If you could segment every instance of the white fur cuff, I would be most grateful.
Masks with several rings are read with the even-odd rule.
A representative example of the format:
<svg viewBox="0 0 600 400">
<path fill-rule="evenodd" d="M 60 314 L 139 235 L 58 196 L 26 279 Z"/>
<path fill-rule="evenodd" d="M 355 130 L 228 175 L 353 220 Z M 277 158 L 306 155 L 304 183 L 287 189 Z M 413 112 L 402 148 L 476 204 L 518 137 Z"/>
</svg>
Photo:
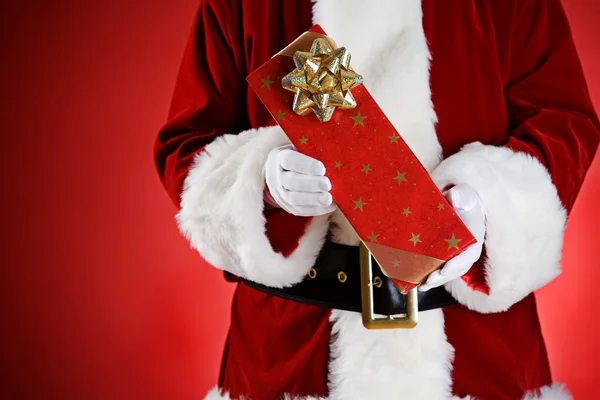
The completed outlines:
<svg viewBox="0 0 600 400">
<path fill-rule="evenodd" d="M 237 135 L 224 135 L 216 139 L 197 155 L 186 179 L 181 197 L 181 210 L 176 217 L 181 231 L 189 239 L 192 246 L 213 266 L 249 280 L 273 287 L 283 287 L 292 285 L 301 281 L 313 265 L 325 239 L 328 227 L 328 216 L 315 217 L 309 224 L 295 251 L 287 257 L 274 251 L 265 233 L 265 218 L 263 214 L 264 172 L 264 163 L 270 151 L 290 142 L 280 128 L 276 126 L 245 131 Z"/>
<path fill-rule="evenodd" d="M 568 391 L 564 385 L 556 383 L 540 388 L 539 394 L 535 393 L 530 393 L 525 396 L 522 400 L 572 400 L 573 398 L 569 391 Z"/>
<path fill-rule="evenodd" d="M 472 186 L 478 194 L 484 206 L 486 215 L 486 247 L 485 274 L 490 295 L 473 290 L 461 279 L 454 280 L 446 285 L 446 289 L 462 304 L 473 310 L 484 313 L 504 311 L 560 274 L 560 263 L 564 229 L 566 221 L 566 212 L 558 196 L 557 191 L 547 170 L 538 160 L 525 153 L 515 152 L 507 148 L 484 145 L 480 143 L 473 143 L 464 147 L 461 151 L 445 160 L 440 165 L 431 175 L 441 189 L 448 185 L 464 184 Z"/>
</svg>

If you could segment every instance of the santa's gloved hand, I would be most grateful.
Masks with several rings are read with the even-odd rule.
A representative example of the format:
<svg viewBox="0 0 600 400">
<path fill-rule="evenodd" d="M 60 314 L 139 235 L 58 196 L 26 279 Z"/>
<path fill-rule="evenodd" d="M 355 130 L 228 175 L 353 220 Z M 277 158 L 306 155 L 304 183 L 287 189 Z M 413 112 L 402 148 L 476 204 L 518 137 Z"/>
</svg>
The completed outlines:
<svg viewBox="0 0 600 400">
<path fill-rule="evenodd" d="M 478 242 L 470 246 L 461 253 L 447 262 L 441 269 L 431 273 L 426 282 L 419 286 L 419 290 L 425 291 L 445 284 L 464 275 L 481 256 L 484 242 L 486 228 L 485 223 L 485 216 L 482 204 L 477 194 L 473 188 L 467 185 L 456 185 L 447 192 L 446 197 L 457 213 Z"/>
<path fill-rule="evenodd" d="M 269 153 L 265 166 L 265 174 L 268 193 L 277 205 L 289 213 L 299 216 L 316 216 L 331 213 L 337 208 L 330 193 L 331 183 L 325 175 L 325 167 L 323 163 L 313 158 L 297 152 L 291 144 L 280 148 L 274 149 Z"/>
</svg>

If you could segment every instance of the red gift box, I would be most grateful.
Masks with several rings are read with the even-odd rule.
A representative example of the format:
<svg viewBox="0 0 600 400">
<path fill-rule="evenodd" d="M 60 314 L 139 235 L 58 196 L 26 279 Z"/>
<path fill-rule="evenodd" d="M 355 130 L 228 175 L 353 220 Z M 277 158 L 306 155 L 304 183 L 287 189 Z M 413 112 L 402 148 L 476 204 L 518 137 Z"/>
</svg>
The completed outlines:
<svg viewBox="0 0 600 400">
<path fill-rule="evenodd" d="M 392 279 L 401 292 L 405 294 L 423 281 L 432 272 L 476 241 L 415 156 L 361 82 L 361 77 L 349 68 L 349 54 L 342 48 L 338 49 L 319 26 L 315 26 L 248 76 L 247 81 L 284 131 L 297 150 L 324 163 L 333 188 L 331 192 L 336 203 L 380 266 L 384 274 Z M 330 95 L 319 94 L 327 89 L 337 88 L 338 92 Z M 288 90 L 297 90 L 296 96 Z"/>
</svg>

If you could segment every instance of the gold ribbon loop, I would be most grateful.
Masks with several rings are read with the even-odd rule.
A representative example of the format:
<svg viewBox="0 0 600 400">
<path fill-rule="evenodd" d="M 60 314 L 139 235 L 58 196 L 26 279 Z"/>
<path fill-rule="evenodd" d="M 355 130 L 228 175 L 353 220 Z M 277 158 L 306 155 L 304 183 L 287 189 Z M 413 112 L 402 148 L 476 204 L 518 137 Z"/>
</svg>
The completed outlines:
<svg viewBox="0 0 600 400">
<path fill-rule="evenodd" d="M 305 51 L 294 51 L 293 58 L 296 68 L 282 79 L 282 87 L 295 93 L 292 109 L 299 115 L 305 115 L 312 110 L 323 123 L 330 120 L 335 108 L 348 109 L 356 108 L 357 103 L 350 90 L 363 82 L 363 77 L 350 69 L 350 54 L 344 47 L 336 48 L 326 37 L 319 37 L 313 40 L 309 53 Z"/>
</svg>

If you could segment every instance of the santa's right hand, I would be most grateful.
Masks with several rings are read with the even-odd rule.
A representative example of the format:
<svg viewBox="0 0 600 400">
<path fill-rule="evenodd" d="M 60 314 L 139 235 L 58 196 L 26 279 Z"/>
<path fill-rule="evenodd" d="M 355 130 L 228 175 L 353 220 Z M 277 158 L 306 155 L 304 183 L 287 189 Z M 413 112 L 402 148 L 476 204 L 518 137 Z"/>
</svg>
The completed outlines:
<svg viewBox="0 0 600 400">
<path fill-rule="evenodd" d="M 277 205 L 289 213 L 299 216 L 316 216 L 331 213 L 337 208 L 330 193 L 331 187 L 331 182 L 325 175 L 325 166 L 321 161 L 297 152 L 291 144 L 272 150 L 269 154 L 265 166 L 265 175 L 268 192 Z"/>
</svg>

